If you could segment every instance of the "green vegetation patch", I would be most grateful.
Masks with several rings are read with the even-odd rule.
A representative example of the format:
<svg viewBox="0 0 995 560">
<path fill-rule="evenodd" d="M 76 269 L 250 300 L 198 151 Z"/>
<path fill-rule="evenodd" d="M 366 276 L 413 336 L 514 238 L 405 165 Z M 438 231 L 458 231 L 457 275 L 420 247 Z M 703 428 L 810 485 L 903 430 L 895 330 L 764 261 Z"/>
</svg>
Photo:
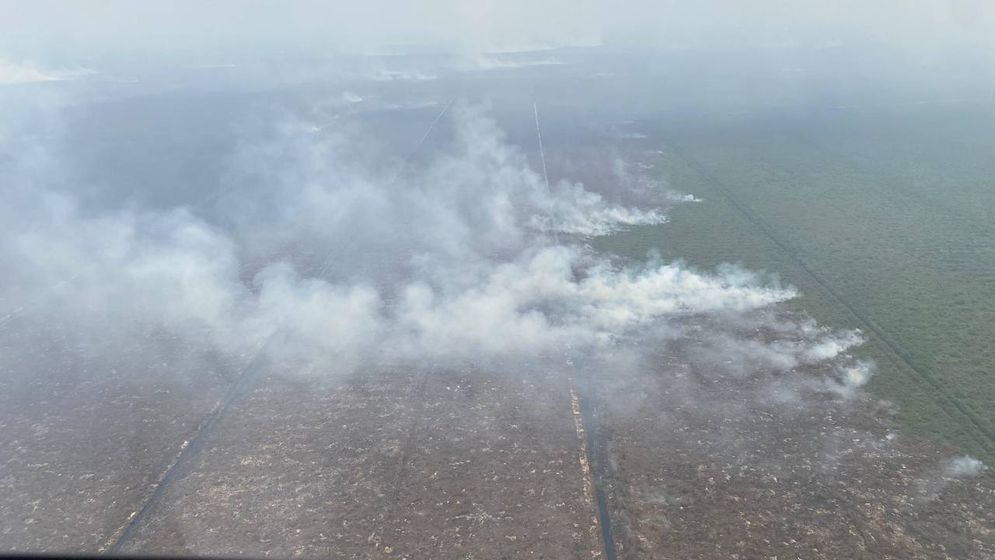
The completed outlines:
<svg viewBox="0 0 995 560">
<path fill-rule="evenodd" d="M 637 228 L 598 240 L 599 248 L 638 259 L 652 250 L 706 269 L 727 261 L 777 274 L 804 293 L 794 304 L 824 324 L 841 328 L 861 328 L 870 340 L 857 353 L 876 361 L 879 369 L 869 388 L 874 395 L 897 402 L 900 418 L 909 429 L 992 463 L 995 458 L 995 156 L 995 122 L 991 108 L 953 106 L 901 111 L 842 111 L 717 122 L 660 122 L 657 132 L 665 143 L 658 167 L 669 187 L 698 196 L 703 202 L 678 206 L 667 225 Z"/>
</svg>

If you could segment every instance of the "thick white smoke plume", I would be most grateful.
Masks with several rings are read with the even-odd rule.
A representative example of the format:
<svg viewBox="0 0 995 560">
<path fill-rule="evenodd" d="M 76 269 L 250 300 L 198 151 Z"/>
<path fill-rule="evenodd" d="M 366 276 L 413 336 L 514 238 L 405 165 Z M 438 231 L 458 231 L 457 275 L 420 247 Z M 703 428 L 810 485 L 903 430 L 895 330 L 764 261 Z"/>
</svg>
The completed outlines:
<svg viewBox="0 0 995 560">
<path fill-rule="evenodd" d="M 224 189 L 184 208 L 85 210 L 73 194 L 81 186 L 61 162 L 57 128 L 31 141 L 4 141 L 2 229 L 0 263 L 7 276 L 0 290 L 0 328 L 25 333 L 24 349 L 50 338 L 100 354 L 167 345 L 242 359 L 263 348 L 282 372 L 301 375 L 347 376 L 397 362 L 418 367 L 464 364 L 508 370 L 520 363 L 567 352 L 604 362 L 683 339 L 693 340 L 692 359 L 742 375 L 787 373 L 803 365 L 824 364 L 825 377 L 807 385 L 851 397 L 871 370 L 845 353 L 862 340 L 858 333 L 831 332 L 808 323 L 788 323 L 767 319 L 750 328 L 745 317 L 796 296 L 794 291 L 732 266 L 704 274 L 673 262 L 623 266 L 584 247 L 583 239 L 632 225 L 662 223 L 672 198 L 661 191 L 658 208 L 632 208 L 609 203 L 580 184 L 561 181 L 549 187 L 481 110 L 457 105 L 451 113 L 453 142 L 446 150 L 409 161 L 377 157 L 375 148 L 353 129 L 335 129 L 296 117 L 245 138 L 229 159 Z M 689 327 L 711 318 L 736 328 L 715 329 L 700 337 Z M 779 334 L 772 341 L 749 336 L 760 326 Z M 9 370 L 29 361 L 7 353 L 2 359 Z"/>
</svg>

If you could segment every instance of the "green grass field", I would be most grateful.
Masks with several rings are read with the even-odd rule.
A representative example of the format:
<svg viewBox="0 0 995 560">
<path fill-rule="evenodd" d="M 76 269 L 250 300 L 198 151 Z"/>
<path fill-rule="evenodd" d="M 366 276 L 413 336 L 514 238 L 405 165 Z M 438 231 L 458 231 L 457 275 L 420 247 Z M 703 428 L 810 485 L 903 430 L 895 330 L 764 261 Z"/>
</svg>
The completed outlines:
<svg viewBox="0 0 995 560">
<path fill-rule="evenodd" d="M 873 395 L 899 404 L 901 421 L 914 433 L 932 438 L 995 464 L 995 107 L 972 105 L 935 105 L 865 108 L 769 116 L 661 120 L 654 125 L 665 143 L 657 170 L 671 188 L 704 198 L 703 203 L 679 205 L 668 225 L 638 228 L 599 240 L 599 248 L 638 258 L 655 248 L 667 258 L 683 258 L 696 267 L 709 268 L 723 262 L 738 262 L 749 268 L 776 273 L 804 294 L 793 303 L 826 325 L 861 328 L 870 340 L 857 353 L 875 360 L 879 369 L 869 388 Z"/>
</svg>

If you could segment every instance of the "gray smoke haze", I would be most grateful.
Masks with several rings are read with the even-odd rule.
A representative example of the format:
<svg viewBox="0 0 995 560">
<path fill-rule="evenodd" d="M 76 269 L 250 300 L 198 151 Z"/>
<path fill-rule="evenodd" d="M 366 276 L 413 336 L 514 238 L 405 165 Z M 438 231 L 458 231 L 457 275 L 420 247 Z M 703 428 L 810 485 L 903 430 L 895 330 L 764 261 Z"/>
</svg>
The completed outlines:
<svg viewBox="0 0 995 560">
<path fill-rule="evenodd" d="M 930 0 L 912 3 L 896 0 L 826 2 L 770 0 L 746 3 L 729 0 L 694 2 L 631 0 L 622 2 L 545 0 L 541 2 L 476 0 L 462 3 L 451 0 L 340 2 L 250 0 L 202 3 L 189 0 L 164 3 L 126 1 L 6 0 L 0 4 L 0 52 L 24 60 L 63 60 L 121 55 L 119 45 L 126 44 L 133 53 L 167 53 L 196 58 L 218 53 L 326 52 L 330 49 L 370 52 L 403 45 L 423 44 L 467 54 L 495 51 L 613 43 L 670 48 L 736 48 L 764 45 L 827 45 L 858 42 L 890 44 L 913 48 L 953 45 L 991 47 L 995 32 L 995 8 L 982 0 Z"/>
</svg>

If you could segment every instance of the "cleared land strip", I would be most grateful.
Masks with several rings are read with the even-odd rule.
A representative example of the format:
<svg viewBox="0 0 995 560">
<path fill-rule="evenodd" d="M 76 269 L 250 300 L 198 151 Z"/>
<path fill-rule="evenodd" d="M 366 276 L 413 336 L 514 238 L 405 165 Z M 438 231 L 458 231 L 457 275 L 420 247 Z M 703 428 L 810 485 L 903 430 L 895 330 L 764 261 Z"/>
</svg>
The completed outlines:
<svg viewBox="0 0 995 560">
<path fill-rule="evenodd" d="M 932 373 L 916 365 L 906 351 L 872 320 L 854 306 L 810 267 L 805 262 L 792 247 L 778 237 L 772 227 L 733 195 L 729 186 L 710 172 L 699 162 L 685 154 L 678 146 L 668 143 L 668 148 L 702 178 L 720 192 L 730 205 L 734 208 L 804 272 L 850 315 L 875 335 L 902 364 L 915 374 L 915 380 L 926 383 L 932 389 L 929 393 L 936 403 L 952 418 L 966 428 L 971 436 L 987 454 L 989 459 L 995 456 L 995 435 L 976 414 L 952 395 Z"/>
</svg>

